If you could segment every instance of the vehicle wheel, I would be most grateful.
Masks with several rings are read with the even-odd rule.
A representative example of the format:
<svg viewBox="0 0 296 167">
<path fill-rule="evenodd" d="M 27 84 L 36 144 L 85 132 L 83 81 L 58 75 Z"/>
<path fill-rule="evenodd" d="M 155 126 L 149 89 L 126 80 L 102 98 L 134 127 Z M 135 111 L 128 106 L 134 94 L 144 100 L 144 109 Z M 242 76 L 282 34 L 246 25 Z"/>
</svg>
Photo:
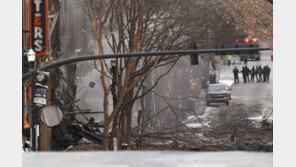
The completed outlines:
<svg viewBox="0 0 296 167">
<path fill-rule="evenodd" d="M 227 100 L 226 105 L 229 105 L 229 101 L 228 102 Z"/>
<path fill-rule="evenodd" d="M 207 104 L 205 105 L 210 106 L 210 103 L 208 102 L 205 103 Z"/>
</svg>

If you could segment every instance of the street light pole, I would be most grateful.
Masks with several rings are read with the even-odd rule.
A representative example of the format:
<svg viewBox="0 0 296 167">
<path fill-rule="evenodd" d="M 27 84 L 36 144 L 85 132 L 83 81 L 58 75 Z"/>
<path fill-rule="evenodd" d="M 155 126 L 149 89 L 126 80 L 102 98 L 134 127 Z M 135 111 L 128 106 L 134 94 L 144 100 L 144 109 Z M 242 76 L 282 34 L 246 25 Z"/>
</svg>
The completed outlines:
<svg viewBox="0 0 296 167">
<path fill-rule="evenodd" d="M 36 135 L 35 120 L 35 109 L 36 107 L 34 101 L 34 96 L 35 86 L 34 77 L 31 77 L 31 86 L 30 84 L 31 88 L 31 141 L 32 151 L 36 151 Z"/>
<path fill-rule="evenodd" d="M 30 112 L 31 117 L 30 121 L 31 125 L 31 131 L 30 129 L 31 137 L 31 147 L 32 151 L 36 151 L 36 137 L 35 120 L 35 115 L 34 117 L 35 111 L 35 106 L 36 108 L 34 101 L 34 92 L 35 88 L 34 77 L 36 75 L 31 75 L 31 80 L 30 84 L 31 90 L 31 114 Z M 28 61 L 29 63 L 29 67 L 30 71 L 33 71 L 34 69 L 34 64 L 36 56 L 35 52 L 34 52 L 31 48 L 27 54 Z"/>
</svg>

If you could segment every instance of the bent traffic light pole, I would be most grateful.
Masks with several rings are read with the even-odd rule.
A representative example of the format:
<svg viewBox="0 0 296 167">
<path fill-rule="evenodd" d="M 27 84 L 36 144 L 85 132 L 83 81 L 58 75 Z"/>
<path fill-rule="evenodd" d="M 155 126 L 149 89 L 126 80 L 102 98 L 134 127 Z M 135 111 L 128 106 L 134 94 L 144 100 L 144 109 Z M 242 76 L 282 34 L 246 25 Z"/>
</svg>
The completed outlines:
<svg viewBox="0 0 296 167">
<path fill-rule="evenodd" d="M 241 53 L 245 53 L 253 51 L 267 50 L 271 50 L 271 48 L 232 48 L 228 49 L 208 49 L 192 50 L 174 51 L 154 52 L 133 53 L 124 53 L 110 54 L 92 55 L 86 56 L 82 56 L 71 58 L 70 58 L 46 65 L 37 69 L 35 69 L 23 75 L 22 76 L 22 80 L 28 79 L 31 76 L 36 74 L 38 70 L 45 70 L 64 65 L 77 62 L 84 61 L 100 59 L 122 58 L 138 57 L 155 56 L 178 55 L 183 56 L 184 56 L 192 54 L 200 54 L 213 53 L 217 54 L 221 53 L 230 53 L 228 54 L 237 53 L 235 54 Z"/>
</svg>

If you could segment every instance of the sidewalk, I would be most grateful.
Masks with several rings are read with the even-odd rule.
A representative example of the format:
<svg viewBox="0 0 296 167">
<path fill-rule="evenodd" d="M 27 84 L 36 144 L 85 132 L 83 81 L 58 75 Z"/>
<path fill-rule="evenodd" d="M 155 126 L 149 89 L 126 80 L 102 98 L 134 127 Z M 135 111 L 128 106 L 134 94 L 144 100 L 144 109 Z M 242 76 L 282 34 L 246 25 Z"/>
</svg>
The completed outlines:
<svg viewBox="0 0 296 167">
<path fill-rule="evenodd" d="M 260 153 L 252 152 L 198 152 L 154 151 L 119 151 L 115 152 L 54 152 L 32 153 L 24 153 L 22 166 L 25 167 L 88 167 L 151 167 L 197 167 L 249 167 L 249 166 L 256 167 L 272 167 L 273 163 L 273 154 L 261 152 Z"/>
</svg>

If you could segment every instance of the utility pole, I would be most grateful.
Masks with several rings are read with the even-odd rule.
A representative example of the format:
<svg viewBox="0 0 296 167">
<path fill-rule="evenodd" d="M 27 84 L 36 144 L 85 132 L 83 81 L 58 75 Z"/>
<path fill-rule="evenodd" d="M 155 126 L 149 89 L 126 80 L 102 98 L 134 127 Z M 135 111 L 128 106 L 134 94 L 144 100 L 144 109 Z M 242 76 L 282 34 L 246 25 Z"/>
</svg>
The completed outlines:
<svg viewBox="0 0 296 167">
<path fill-rule="evenodd" d="M 35 84 L 34 77 L 31 77 L 31 84 L 30 82 L 31 90 L 31 139 L 32 151 L 37 151 L 36 144 L 36 134 L 35 119 L 35 115 L 36 107 L 34 102 L 34 98 Z"/>
</svg>

